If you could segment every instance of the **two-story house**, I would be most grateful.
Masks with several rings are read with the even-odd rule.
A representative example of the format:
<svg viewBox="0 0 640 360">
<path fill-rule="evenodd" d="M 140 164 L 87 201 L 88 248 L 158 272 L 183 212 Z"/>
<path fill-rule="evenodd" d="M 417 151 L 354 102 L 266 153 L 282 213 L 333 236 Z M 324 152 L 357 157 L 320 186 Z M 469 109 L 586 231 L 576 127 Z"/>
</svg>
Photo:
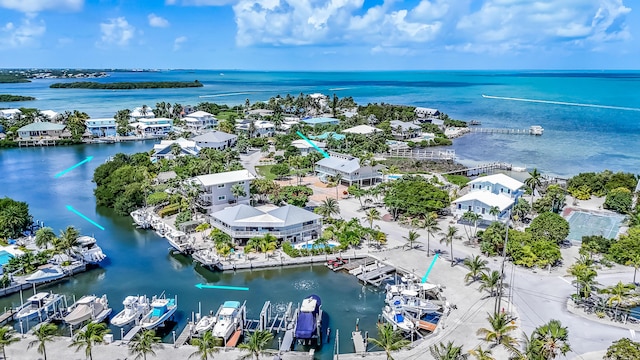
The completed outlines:
<svg viewBox="0 0 640 360">
<path fill-rule="evenodd" d="M 275 135 L 275 125 L 269 121 L 259 120 L 244 120 L 243 122 L 236 125 L 236 130 L 240 132 L 244 132 L 251 137 L 270 137 Z"/>
<path fill-rule="evenodd" d="M 397 120 L 392 120 L 394 121 L 390 121 L 390 125 L 392 134 L 395 138 L 399 140 L 410 139 L 418 137 L 421 135 L 421 126 L 417 125 L 410 122 L 405 122 Z"/>
<path fill-rule="evenodd" d="M 179 156 L 197 156 L 200 150 L 200 148 L 196 145 L 195 141 L 179 138 L 175 140 L 163 140 L 158 144 L 154 144 L 153 153 L 151 156 L 151 161 L 157 161 L 161 159 L 174 159 Z M 173 149 L 179 149 L 179 152 Z"/>
<path fill-rule="evenodd" d="M 262 236 L 268 233 L 276 237 L 280 241 L 288 241 L 292 243 L 308 241 L 318 238 L 321 234 L 322 222 L 322 217 L 310 211 L 291 205 L 279 207 L 272 205 L 257 207 L 241 204 L 211 214 L 211 225 L 231 236 L 235 243 L 243 245 L 251 238 Z"/>
<path fill-rule="evenodd" d="M 360 164 L 360 159 L 349 155 L 331 152 L 329 152 L 330 157 L 322 159 L 315 163 L 315 171 L 321 181 L 326 180 L 339 174 L 343 177 L 341 182 L 345 182 L 351 185 L 355 183 L 361 185 L 371 185 L 382 180 L 382 173 L 383 165 L 377 165 L 373 166 Z"/>
<path fill-rule="evenodd" d="M 432 108 L 420 107 L 416 107 L 414 111 L 416 115 L 418 118 L 422 118 L 435 117 L 440 115 L 440 112 L 436 109 Z"/>
<path fill-rule="evenodd" d="M 197 131 L 209 128 L 216 126 L 218 122 L 216 118 L 211 114 L 207 112 L 203 111 L 196 111 L 186 116 L 183 120 L 185 121 L 187 129 Z"/>
<path fill-rule="evenodd" d="M 200 187 L 202 191 L 196 204 L 203 209 L 209 214 L 219 211 L 227 207 L 239 204 L 249 204 L 250 196 L 250 182 L 256 178 L 247 170 L 240 170 L 235 171 L 197 176 L 191 179 L 192 183 Z M 244 196 L 237 196 L 232 191 L 233 185 L 241 185 L 244 191 Z"/>
<path fill-rule="evenodd" d="M 139 118 L 138 123 L 130 124 L 137 129 L 138 133 L 144 136 L 157 135 L 166 135 L 173 130 L 173 120 L 168 118 Z"/>
<path fill-rule="evenodd" d="M 523 183 L 504 174 L 495 174 L 493 175 L 479 177 L 471 181 L 467 185 L 469 188 L 469 192 L 453 202 L 454 208 L 453 213 L 461 217 L 465 212 L 470 211 L 475 213 L 481 215 L 483 221 L 490 222 L 497 220 L 507 221 L 509 211 L 524 192 L 523 187 Z M 490 213 L 492 208 L 497 208 L 498 214 L 494 215 Z"/>
<path fill-rule="evenodd" d="M 94 136 L 98 137 L 115 136 L 116 134 L 116 122 L 114 118 L 92 118 L 85 121 L 86 126 L 88 131 Z"/>
<path fill-rule="evenodd" d="M 214 149 L 223 150 L 231 147 L 235 145 L 237 141 L 237 136 L 233 134 L 229 134 L 224 132 L 218 131 L 211 131 L 195 137 L 191 140 L 195 141 L 197 146 L 201 148 L 210 148 Z"/>
<path fill-rule="evenodd" d="M 64 124 L 60 124 L 48 122 L 35 122 L 22 127 L 17 130 L 18 136 L 22 140 L 37 139 L 50 138 L 54 138 L 54 139 L 63 137 L 63 133 L 66 126 Z"/>
</svg>

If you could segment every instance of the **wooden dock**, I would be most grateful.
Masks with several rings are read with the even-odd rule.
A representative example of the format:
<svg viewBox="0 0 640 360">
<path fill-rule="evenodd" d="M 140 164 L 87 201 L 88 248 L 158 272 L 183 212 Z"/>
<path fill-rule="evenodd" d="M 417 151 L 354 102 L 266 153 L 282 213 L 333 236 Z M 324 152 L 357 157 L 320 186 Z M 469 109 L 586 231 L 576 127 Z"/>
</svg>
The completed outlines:
<svg viewBox="0 0 640 360">
<path fill-rule="evenodd" d="M 497 170 L 512 170 L 513 167 L 512 164 L 501 162 L 495 162 L 491 163 L 483 164 L 478 166 L 441 173 L 441 175 L 462 175 L 469 176 L 478 175 L 484 173 L 489 173 L 493 172 Z"/>
<path fill-rule="evenodd" d="M 390 273 L 394 272 L 397 269 L 394 267 L 389 265 L 385 265 L 367 273 L 363 273 L 357 276 L 358 279 L 366 283 L 373 285 L 378 286 L 382 280 L 388 277 Z"/>
<path fill-rule="evenodd" d="M 359 331 L 354 331 L 352 332 L 352 336 L 355 352 L 357 354 L 364 354 L 366 351 L 366 346 L 361 332 Z"/>
<path fill-rule="evenodd" d="M 127 344 L 131 341 L 132 341 L 136 334 L 140 332 L 142 329 L 142 327 L 140 326 L 134 326 L 131 330 L 130 329 L 122 339 L 122 342 L 126 344 Z"/>
<path fill-rule="evenodd" d="M 242 329 L 237 329 L 239 330 L 236 330 L 225 344 L 226 347 L 236 347 L 242 334 Z"/>
<path fill-rule="evenodd" d="M 471 133 L 492 134 L 497 134 L 520 135 L 541 135 L 541 133 L 536 133 L 532 128 L 524 129 L 502 128 L 490 128 L 474 127 L 469 129 Z"/>
<path fill-rule="evenodd" d="M 0 316 L 0 325 L 2 325 L 6 323 L 7 322 L 14 320 L 15 314 L 18 312 L 14 309 L 10 309 L 6 311 L 1 315 Z"/>
<path fill-rule="evenodd" d="M 290 351 L 293 345 L 294 337 L 294 329 L 290 329 L 286 331 L 281 343 L 279 350 L 281 352 L 286 352 Z"/>
<path fill-rule="evenodd" d="M 377 154 L 382 157 L 403 158 L 409 158 L 417 160 L 455 160 L 455 150 L 451 150 L 437 151 L 422 149 L 390 149 L 387 153 Z"/>
<path fill-rule="evenodd" d="M 193 330 L 195 326 L 196 325 L 192 322 L 188 322 L 187 324 L 176 340 L 174 344 L 174 347 L 178 347 L 183 345 L 187 343 L 191 338 L 193 335 Z"/>
</svg>

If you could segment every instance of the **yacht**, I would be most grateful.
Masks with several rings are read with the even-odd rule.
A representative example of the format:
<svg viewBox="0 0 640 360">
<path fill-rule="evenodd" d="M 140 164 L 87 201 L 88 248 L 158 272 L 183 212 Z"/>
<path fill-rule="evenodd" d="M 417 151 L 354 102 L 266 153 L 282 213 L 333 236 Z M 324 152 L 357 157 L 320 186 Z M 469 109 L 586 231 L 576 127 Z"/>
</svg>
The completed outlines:
<svg viewBox="0 0 640 360">
<path fill-rule="evenodd" d="M 211 333 L 216 337 L 222 338 L 225 343 L 235 331 L 243 326 L 245 318 L 245 306 L 237 301 L 225 301 L 216 314 L 216 321 Z"/>
<path fill-rule="evenodd" d="M 86 236 L 81 236 L 77 239 L 78 245 L 74 247 L 74 251 L 77 257 L 78 257 L 85 262 L 91 264 L 97 264 L 104 260 L 106 257 L 101 248 L 97 245 L 97 241 L 94 237 Z"/>
<path fill-rule="evenodd" d="M 88 320 L 90 320 L 95 323 L 103 322 L 112 311 L 108 304 L 107 296 L 106 294 L 101 297 L 93 296 L 95 295 L 84 296 L 77 301 L 69 308 L 68 313 L 63 319 L 67 324 L 73 326 L 83 323 Z"/>
<path fill-rule="evenodd" d="M 294 335 L 298 340 L 302 340 L 303 343 L 311 342 L 312 339 L 317 339 L 319 345 L 321 342 L 321 335 L 320 337 L 322 317 L 321 300 L 318 295 L 311 295 L 303 300 L 299 311 L 297 315 L 296 325 Z"/>
<path fill-rule="evenodd" d="M 28 319 L 36 317 L 42 317 L 43 315 L 47 315 L 56 311 L 62 306 L 63 296 L 59 294 L 41 292 L 27 298 L 26 302 L 16 309 L 17 312 L 15 316 L 17 320 Z"/>
<path fill-rule="evenodd" d="M 161 325 L 171 317 L 175 313 L 177 309 L 177 305 L 175 299 L 165 299 L 167 298 L 154 298 L 151 304 L 151 308 L 149 312 L 141 319 L 140 326 L 144 329 L 153 329 Z"/>
<path fill-rule="evenodd" d="M 150 305 L 147 296 L 128 296 L 123 300 L 124 309 L 113 317 L 110 322 L 115 326 L 122 327 L 132 322 L 139 320 L 143 315 L 148 313 Z"/>
<path fill-rule="evenodd" d="M 383 310 L 382 315 L 385 320 L 390 323 L 396 328 L 404 332 L 410 332 L 414 331 L 415 327 L 415 323 L 406 317 L 401 305 L 400 302 L 392 304 L 394 306 L 386 305 Z"/>
<path fill-rule="evenodd" d="M 38 284 L 55 280 L 62 278 L 66 275 L 62 268 L 58 265 L 45 265 L 35 272 L 29 276 L 25 278 L 26 282 L 34 284 Z"/>
</svg>

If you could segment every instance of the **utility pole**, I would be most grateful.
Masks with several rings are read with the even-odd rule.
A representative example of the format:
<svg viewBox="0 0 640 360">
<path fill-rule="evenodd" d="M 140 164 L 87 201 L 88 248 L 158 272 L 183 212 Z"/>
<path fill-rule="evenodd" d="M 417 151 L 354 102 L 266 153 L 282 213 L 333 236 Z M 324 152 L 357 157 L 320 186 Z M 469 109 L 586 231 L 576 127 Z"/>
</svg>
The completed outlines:
<svg viewBox="0 0 640 360">
<path fill-rule="evenodd" d="M 508 212 L 508 217 L 506 223 L 506 229 L 505 240 L 503 248 L 503 257 L 501 265 L 500 280 L 498 290 L 498 295 L 496 300 L 494 312 L 497 313 L 501 310 L 501 301 L 503 293 L 504 281 L 504 270 L 506 259 L 506 254 L 508 241 L 508 237 L 509 223 L 511 216 L 511 209 Z"/>
</svg>

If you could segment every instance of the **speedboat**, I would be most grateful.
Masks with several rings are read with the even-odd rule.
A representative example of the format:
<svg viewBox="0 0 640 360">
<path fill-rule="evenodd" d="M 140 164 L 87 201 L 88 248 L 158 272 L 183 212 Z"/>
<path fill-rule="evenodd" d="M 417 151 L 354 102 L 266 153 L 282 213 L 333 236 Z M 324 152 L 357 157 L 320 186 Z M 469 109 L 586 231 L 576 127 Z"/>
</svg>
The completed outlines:
<svg viewBox="0 0 640 360">
<path fill-rule="evenodd" d="M 153 329 L 161 325 L 171 317 L 175 313 L 177 309 L 177 305 L 175 299 L 157 298 L 151 302 L 151 310 L 141 319 L 140 326 L 144 329 Z"/>
<path fill-rule="evenodd" d="M 297 339 L 307 342 L 313 339 L 317 339 L 320 344 L 321 340 L 321 336 L 320 336 L 322 316 L 321 303 L 321 299 L 316 295 L 311 295 L 303 300 L 299 311 L 297 315 L 297 320 L 294 334 Z"/>
<path fill-rule="evenodd" d="M 209 315 L 204 316 L 196 323 L 195 328 L 195 332 L 199 334 L 202 334 L 213 327 L 215 325 L 217 318 L 214 313 L 210 313 Z"/>
<path fill-rule="evenodd" d="M 60 266 L 56 265 L 47 265 L 49 266 L 44 266 L 26 278 L 25 279 L 26 282 L 36 284 L 47 282 L 59 279 L 65 276 L 65 274 L 63 270 Z"/>
<path fill-rule="evenodd" d="M 135 224 L 140 228 L 146 229 L 152 226 L 148 219 L 146 214 L 141 208 L 130 213 L 130 215 L 134 221 Z"/>
<path fill-rule="evenodd" d="M 237 301 L 225 301 L 216 314 L 216 321 L 212 331 L 213 335 L 216 337 L 222 338 L 225 343 L 229 338 L 244 322 L 245 312 L 244 305 L 242 305 Z"/>
<path fill-rule="evenodd" d="M 132 322 L 140 319 L 143 315 L 148 313 L 150 305 L 146 296 L 128 296 L 123 300 L 124 309 L 113 317 L 110 322 L 115 326 L 122 327 Z"/>
<path fill-rule="evenodd" d="M 16 319 L 20 320 L 23 319 L 30 319 L 36 317 L 42 317 L 43 315 L 47 315 L 54 312 L 62 306 L 63 295 L 58 294 L 42 292 L 29 297 L 24 304 L 17 308 Z"/>
<path fill-rule="evenodd" d="M 101 248 L 97 244 L 97 242 L 95 238 L 88 236 L 81 236 L 77 239 L 78 245 L 73 248 L 74 251 L 80 259 L 90 264 L 97 264 L 105 259 L 106 257 Z"/>
<path fill-rule="evenodd" d="M 68 324 L 72 326 L 83 323 L 88 320 L 90 320 L 95 323 L 102 322 L 112 311 L 108 304 L 107 296 L 106 294 L 101 297 L 93 296 L 95 295 L 84 296 L 78 300 L 69 308 L 69 313 L 62 319 Z"/>
<path fill-rule="evenodd" d="M 415 323 L 406 317 L 402 309 L 402 306 L 399 301 L 393 304 L 393 307 L 388 305 L 384 307 L 382 314 L 383 317 L 396 328 L 404 332 L 412 332 L 415 328 Z"/>
</svg>

